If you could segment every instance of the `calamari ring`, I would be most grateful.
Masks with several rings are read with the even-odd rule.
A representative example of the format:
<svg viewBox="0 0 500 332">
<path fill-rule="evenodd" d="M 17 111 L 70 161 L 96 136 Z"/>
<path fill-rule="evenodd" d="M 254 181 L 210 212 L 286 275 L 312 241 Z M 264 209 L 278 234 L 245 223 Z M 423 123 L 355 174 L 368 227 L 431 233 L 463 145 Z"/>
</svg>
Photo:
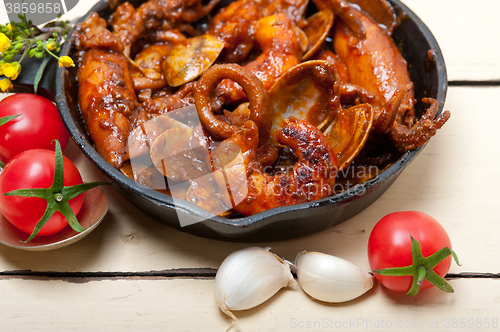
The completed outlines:
<svg viewBox="0 0 500 332">
<path fill-rule="evenodd" d="M 241 85 L 249 100 L 250 118 L 257 126 L 259 130 L 259 141 L 262 146 L 268 139 L 272 122 L 270 116 L 270 99 L 267 91 L 260 80 L 252 73 L 237 64 L 224 64 L 222 65 L 214 65 L 205 72 L 198 81 L 194 89 L 194 95 L 195 103 L 201 123 L 211 134 L 224 139 L 228 139 L 235 133 L 240 130 L 240 127 L 226 123 L 216 118 L 211 108 L 210 97 L 213 91 L 222 80 L 226 79 L 230 79 Z"/>
</svg>

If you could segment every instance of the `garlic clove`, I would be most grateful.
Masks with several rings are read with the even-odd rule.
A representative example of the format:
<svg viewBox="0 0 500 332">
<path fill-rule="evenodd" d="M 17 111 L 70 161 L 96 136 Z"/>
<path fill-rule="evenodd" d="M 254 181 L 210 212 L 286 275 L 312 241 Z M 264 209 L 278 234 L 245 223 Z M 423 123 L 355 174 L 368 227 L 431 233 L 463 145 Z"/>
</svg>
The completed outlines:
<svg viewBox="0 0 500 332">
<path fill-rule="evenodd" d="M 317 252 L 308 252 L 304 251 L 298 254 L 295 263 L 297 270 L 297 275 L 298 283 L 307 294 L 316 299 L 321 301 L 335 303 L 349 301 L 362 295 L 373 287 L 373 276 L 362 268 L 348 261 L 341 258 Z"/>
<path fill-rule="evenodd" d="M 238 320 L 231 310 L 244 310 L 252 308 L 264 302 L 270 298 L 282 288 L 296 284 L 288 263 L 269 251 L 265 249 L 257 247 L 249 247 L 232 253 L 224 260 L 219 268 L 215 278 L 215 299 L 217 304 L 224 313 L 231 317 L 234 320 L 228 330 L 232 328 Z"/>
</svg>

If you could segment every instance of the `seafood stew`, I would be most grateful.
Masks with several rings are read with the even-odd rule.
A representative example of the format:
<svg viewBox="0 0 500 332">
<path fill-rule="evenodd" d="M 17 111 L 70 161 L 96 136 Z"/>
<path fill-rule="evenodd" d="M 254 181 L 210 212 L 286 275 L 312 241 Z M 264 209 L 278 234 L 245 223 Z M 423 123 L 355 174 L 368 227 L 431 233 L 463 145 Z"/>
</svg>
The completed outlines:
<svg viewBox="0 0 500 332">
<path fill-rule="evenodd" d="M 248 107 L 242 106 L 247 101 L 241 98 L 245 98 L 245 94 L 238 91 L 233 90 L 224 87 L 224 80 L 230 78 L 227 73 L 229 68 L 226 68 L 228 66 L 224 63 L 217 62 L 217 64 L 206 70 L 206 72 L 202 73 L 201 78 L 196 81 L 206 82 L 210 81 L 209 75 L 212 73 L 211 69 L 217 69 L 217 67 L 220 67 L 219 72 L 224 72 L 220 78 L 222 82 L 215 90 L 219 90 L 219 91 L 210 92 L 212 96 L 219 93 L 230 101 L 223 102 L 222 105 L 229 105 L 222 107 L 217 104 L 218 101 L 211 98 L 212 100 L 208 100 L 208 103 L 211 103 L 210 107 L 212 112 L 212 118 L 209 117 L 206 119 L 203 116 L 200 116 L 201 123 L 203 124 L 204 132 L 209 130 L 210 126 L 220 129 L 221 126 L 218 123 L 213 121 L 213 118 L 221 123 L 229 123 L 228 127 L 234 126 L 238 127 L 240 134 L 233 130 L 232 132 L 231 130 L 226 134 L 218 132 L 215 135 L 212 133 L 211 136 L 218 136 L 219 141 L 228 141 L 224 144 L 220 145 L 216 148 L 214 154 L 217 157 L 217 149 L 226 152 L 231 150 L 231 144 L 228 143 L 233 143 L 232 146 L 238 148 L 242 147 L 241 144 L 233 143 L 238 141 L 238 136 L 243 132 L 250 137 L 257 137 L 253 141 L 257 143 L 249 151 L 253 151 L 250 154 L 257 155 L 256 150 L 264 150 L 265 153 L 261 153 L 261 155 L 259 158 L 258 167 L 267 171 L 261 175 L 266 178 L 264 182 L 267 186 L 275 180 L 279 182 L 278 180 L 287 182 L 289 179 L 286 178 L 290 173 L 294 173 L 293 169 L 298 169 L 302 171 L 295 172 L 295 174 L 303 174 L 303 171 L 301 169 L 310 167 L 311 164 L 303 164 L 303 162 L 297 161 L 297 149 L 294 155 L 292 146 L 294 144 L 283 144 L 283 137 L 281 142 L 275 139 L 284 133 L 285 131 L 292 131 L 292 127 L 296 132 L 298 127 L 301 127 L 304 133 L 307 132 L 307 134 L 310 138 L 312 129 L 316 129 L 317 132 L 319 130 L 328 142 L 328 137 L 330 137 L 330 141 L 332 141 L 332 137 L 336 137 L 344 138 L 339 140 L 337 139 L 334 140 L 335 144 L 328 144 L 329 146 L 325 142 L 323 148 L 327 149 L 322 151 L 329 151 L 332 150 L 332 152 L 328 152 L 327 155 L 335 156 L 337 160 L 335 164 L 334 159 L 329 158 L 333 161 L 328 163 L 332 169 L 335 168 L 338 170 L 342 171 L 343 169 L 339 163 L 339 159 L 344 160 L 345 166 L 352 165 L 351 160 L 354 160 L 356 162 L 356 157 L 360 155 L 360 151 L 363 151 L 363 148 L 358 148 L 360 145 L 364 145 L 366 149 L 367 146 L 373 145 L 373 142 L 371 142 L 374 138 L 381 137 L 383 139 L 380 141 L 387 143 L 394 152 L 391 158 L 394 158 L 387 162 L 386 156 L 375 155 L 375 156 L 367 156 L 373 159 L 372 162 L 378 162 L 385 160 L 389 169 L 402 155 L 408 155 L 409 154 L 404 152 L 406 150 L 404 148 L 398 147 L 391 141 L 390 135 L 384 132 L 387 128 L 375 131 L 370 129 L 373 125 L 362 125 L 366 123 L 374 123 L 376 119 L 373 108 L 378 107 L 376 104 L 375 107 L 368 107 L 369 102 L 361 103 L 358 101 L 351 101 L 356 98 L 358 99 L 365 98 L 367 102 L 372 97 L 360 90 L 356 91 L 356 89 L 348 90 L 353 87 L 346 84 L 342 88 L 347 93 L 339 94 L 333 97 L 338 97 L 343 100 L 336 105 L 349 105 L 349 107 L 345 107 L 346 110 L 351 109 L 350 106 L 355 106 L 350 112 L 348 112 L 340 118 L 339 117 L 334 117 L 332 118 L 333 114 L 337 114 L 339 109 L 338 106 L 331 107 L 333 109 L 337 107 L 336 111 L 324 112 L 324 111 L 315 112 L 319 114 L 312 117 L 316 128 L 305 127 L 298 124 L 302 124 L 302 120 L 308 120 L 300 118 L 300 112 L 297 112 L 294 114 L 298 121 L 296 121 L 293 119 L 288 120 L 289 116 L 287 114 L 282 114 L 280 116 L 283 117 L 280 120 L 284 124 L 287 123 L 284 127 L 280 128 L 278 123 L 278 130 L 270 130 L 269 138 L 266 139 L 264 134 L 267 130 L 262 128 L 270 125 L 262 121 L 259 123 L 258 112 L 251 111 L 248 117 Z M 306 90 L 309 89 L 311 85 L 319 85 L 321 87 L 311 90 L 317 90 L 315 91 L 317 95 L 319 93 L 323 93 L 324 96 L 332 96 L 333 92 L 323 92 L 329 89 L 334 90 L 334 86 L 337 85 L 335 89 L 341 89 L 338 86 L 342 84 L 337 84 L 340 81 L 338 70 L 335 68 L 331 61 L 325 60 L 324 59 L 314 60 L 314 61 L 300 62 L 300 59 L 298 64 L 291 67 L 292 71 L 287 75 L 283 75 L 283 79 L 285 76 L 295 77 L 295 78 L 301 76 L 305 78 L 303 86 L 306 86 Z M 343 197 L 347 195 L 332 194 L 333 188 L 342 188 L 342 186 L 335 186 L 335 184 L 342 183 L 343 180 L 338 177 L 334 183 L 331 178 L 319 183 L 324 183 L 319 185 L 320 188 L 327 187 L 328 189 L 324 190 L 323 198 L 328 198 L 320 200 L 317 204 L 309 204 L 309 206 L 322 206 L 323 202 L 334 202 L 338 200 L 342 200 Z M 187 96 L 189 93 L 193 94 L 188 99 L 192 97 L 195 100 L 195 105 L 198 99 L 204 99 L 198 96 L 203 95 L 200 91 L 205 89 L 208 90 L 207 86 L 203 86 L 200 84 L 197 86 L 186 88 L 180 88 L 170 96 L 178 95 L 176 97 L 180 97 L 175 101 L 184 107 L 182 100 L 187 98 L 181 98 L 181 95 L 184 94 L 183 97 Z M 200 130 L 196 130 L 196 125 L 191 128 L 185 128 L 184 124 L 177 126 L 177 128 L 169 128 L 170 133 L 176 133 L 174 137 L 182 137 L 184 135 L 185 137 L 190 136 L 185 134 L 193 133 Z M 287 145 L 288 148 L 283 148 L 280 145 L 279 148 L 281 149 L 276 160 L 276 157 L 271 158 L 271 163 L 265 159 L 270 155 L 273 155 L 273 148 L 277 146 L 275 144 L 268 144 L 273 146 L 266 150 L 260 148 L 266 144 L 264 142 L 276 142 L 277 141 L 278 145 L 282 144 L 281 145 Z M 241 213 L 245 215 L 250 215 L 261 211 L 264 211 L 275 206 L 265 206 L 268 201 L 264 200 L 264 204 L 257 204 L 257 207 L 250 209 L 250 212 L 245 212 L 245 209 L 242 209 Z M 264 88 L 270 96 L 275 96 L 271 99 L 273 102 L 278 104 L 290 103 L 286 100 L 279 100 L 279 97 L 287 94 L 282 93 L 273 93 L 273 88 L 266 88 L 264 83 Z M 316 84 L 318 82 L 317 77 L 314 76 L 314 72 L 325 72 L 330 73 L 321 78 L 327 81 L 330 80 L 330 83 L 327 84 Z M 363 179 L 362 181 L 368 180 L 371 177 L 376 176 L 366 183 L 366 186 L 369 187 L 371 184 L 384 177 L 376 174 L 369 175 L 366 179 Z M 253 122 L 253 127 L 252 124 L 245 124 L 244 121 L 238 125 L 238 121 L 241 120 L 234 116 L 233 119 L 227 119 L 232 115 L 235 114 L 237 115 L 241 113 L 244 120 Z M 169 137 L 163 133 L 156 137 L 157 144 L 150 145 L 153 147 L 161 145 L 159 143 L 162 138 L 164 141 L 169 141 L 164 138 Z M 252 218 L 248 217 L 247 218 L 238 217 L 238 215 L 229 216 L 235 222 L 238 220 L 252 221 Z M 291 204 L 306 202 L 311 200 L 311 192 L 306 193 L 306 199 L 301 201 L 294 201 Z M 409 89 L 407 86 L 400 89 L 402 91 L 398 94 L 404 96 Z M 104 53 L 110 53 L 105 56 L 116 55 L 118 50 L 106 51 Z M 347 132 L 348 136 L 356 137 L 357 139 L 346 139 L 345 136 L 338 134 Z M 93 53 L 98 53 L 97 50 L 86 52 L 87 57 L 94 56 Z M 343 156 L 342 151 L 350 151 L 349 156 L 353 155 L 353 158 Z M 281 209 L 279 208 L 274 211 L 274 213 L 280 214 L 288 209 Z M 357 129 L 345 130 L 343 126 L 350 125 Z M 175 157 L 174 153 L 167 151 L 163 151 L 165 153 L 170 157 Z M 280 22 L 287 19 L 282 17 L 273 17 L 272 20 L 278 19 Z M 137 93 L 138 103 L 145 103 L 139 99 L 144 97 L 141 97 L 141 93 Z M 278 202 L 278 206 L 286 207 L 288 203 Z M 153 165 L 156 163 L 152 162 L 154 169 L 152 170 L 156 172 L 160 171 L 160 174 L 162 170 L 158 170 L 158 168 Z M 126 102 L 119 104 L 120 107 L 129 107 Z M 286 90 L 286 87 L 290 87 L 291 84 L 280 84 Z M 166 170 L 166 173 L 171 175 L 170 178 L 175 178 L 175 174 L 168 173 L 170 171 Z M 381 127 L 384 127 L 384 123 L 387 123 L 387 121 L 377 121 L 381 123 Z M 123 179 L 123 182 L 130 186 L 130 181 Z M 319 98 L 320 100 L 314 104 L 324 103 L 321 99 L 325 99 L 325 98 Z M 349 142 L 353 141 L 357 142 L 356 144 L 349 146 Z M 303 204 L 296 205 L 297 209 L 301 209 Z M 234 86 L 234 83 L 226 83 L 226 86 Z M 281 171 L 281 169 L 292 169 L 292 171 Z M 281 79 L 274 83 L 277 87 Z M 245 76 L 247 73 L 239 73 L 240 76 Z M 255 113 L 257 116 L 252 119 L 250 118 Z M 107 143 L 103 144 L 107 147 L 112 145 Z M 205 196 L 208 200 L 212 195 L 207 195 Z M 287 107 L 294 112 L 294 107 Z M 432 114 L 427 117 L 432 119 L 434 116 Z M 339 174 L 347 174 L 348 172 L 339 172 Z M 254 183 L 262 183 L 263 181 L 254 181 Z M 186 104 L 193 105 L 193 102 L 191 101 Z M 312 165 L 316 165 L 318 163 L 315 160 Z M 129 63 L 129 68 L 132 68 L 134 66 Z M 224 200 L 224 197 L 219 196 L 220 200 Z M 335 101 L 330 102 L 330 105 L 335 104 Z M 233 106 L 230 105 L 232 101 L 235 101 Z M 242 165 L 246 167 L 249 165 L 244 163 Z M 257 85 L 258 83 L 251 83 L 251 85 Z M 122 88 L 127 86 L 127 84 L 121 86 Z M 353 124 L 361 124 L 361 125 L 353 126 Z M 304 189 L 302 188 L 299 191 L 304 192 Z M 133 171 L 132 174 L 128 173 L 129 175 L 134 176 Z M 334 29 L 339 26 L 335 24 Z M 232 223 L 231 220 L 228 220 L 228 223 Z M 110 49 L 116 47 L 112 45 Z M 307 83 L 313 81 L 314 84 Z M 350 95 L 348 94 L 354 91 L 354 93 Z M 244 179 L 242 181 L 248 181 L 248 179 Z M 374 151 L 381 148 L 377 147 Z M 144 74 L 142 78 L 147 77 Z M 253 88 L 262 90 L 262 88 Z M 120 93 L 121 95 L 125 95 L 125 93 Z M 207 187 L 199 185 L 198 187 Z M 151 194 L 156 197 L 159 197 L 154 194 Z M 217 216 L 215 219 L 220 220 Z M 155 150 L 163 150 L 159 148 Z M 195 196 L 199 196 L 197 192 Z M 229 197 L 229 201 L 231 201 L 231 197 Z M 233 121 L 233 124 L 228 122 Z M 422 126 L 422 129 L 427 126 Z M 229 175 L 226 173 L 226 178 Z M 224 186 L 219 186 L 219 189 Z M 273 26 L 274 23 L 269 24 Z M 244 65 L 239 67 L 246 67 Z M 235 70 L 239 72 L 240 69 Z M 204 120 L 207 124 L 203 123 Z M 296 59 L 298 56 L 294 56 Z M 137 62 L 137 58 L 134 57 Z M 223 88 L 220 88 L 221 84 Z M 129 91 L 133 91 L 129 88 Z M 231 91 L 228 94 L 227 91 Z M 354 96 L 356 93 L 358 96 Z M 253 104 L 259 104 L 259 102 Z M 349 101 L 352 105 L 349 105 Z M 216 109 L 220 107 L 220 110 Z M 433 111 L 431 107 L 431 113 Z M 366 133 L 370 133 L 368 136 Z M 254 174 L 259 172 L 253 172 Z M 254 218 L 256 220 L 260 218 Z M 189 91 L 189 89 L 194 89 Z M 245 151 L 242 149 L 240 151 Z M 413 150 L 411 152 L 416 152 Z M 268 167 L 267 165 L 272 165 Z M 252 104 L 252 101 L 249 102 Z M 397 101 L 394 103 L 397 104 Z M 199 110 L 201 107 L 198 107 Z M 276 111 L 273 112 L 276 114 Z M 169 120 L 166 120 L 167 123 Z M 413 147 L 410 148 L 410 151 Z M 333 151 L 336 148 L 336 151 Z M 335 167 L 332 167 L 333 164 Z M 186 189 L 189 191 L 189 188 Z M 168 202 L 168 199 L 165 200 Z M 214 181 L 216 183 L 216 179 Z"/>
</svg>

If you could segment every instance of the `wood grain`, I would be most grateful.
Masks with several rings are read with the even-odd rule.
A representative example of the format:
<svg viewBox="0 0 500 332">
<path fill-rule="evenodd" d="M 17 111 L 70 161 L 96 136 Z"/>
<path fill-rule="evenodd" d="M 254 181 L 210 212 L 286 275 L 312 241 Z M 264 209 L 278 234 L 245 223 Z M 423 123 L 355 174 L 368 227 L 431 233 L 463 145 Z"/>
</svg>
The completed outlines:
<svg viewBox="0 0 500 332">
<path fill-rule="evenodd" d="M 52 280 L 41 280 L 31 281 L 12 279 L 0 281 L 1 304 L 0 317 L 3 331 L 65 331 L 72 330 L 97 332 L 122 331 L 225 331 L 230 324 L 230 320 L 216 306 L 213 293 L 214 280 L 105 280 L 81 284 Z M 470 331 L 499 330 L 491 325 L 499 319 L 498 304 L 500 300 L 500 290 L 498 280 L 482 279 L 461 279 L 450 281 L 456 292 L 452 294 L 442 294 L 436 288 L 426 291 L 413 298 L 387 291 L 377 285 L 369 292 L 357 299 L 343 304 L 325 304 L 312 300 L 297 285 L 280 291 L 272 299 L 255 309 L 234 312 L 239 321 L 233 332 L 260 331 L 385 331 L 457 331 L 461 319 L 467 323 L 471 318 L 473 325 L 459 330 Z M 484 328 L 487 319 L 491 328 Z"/>
</svg>

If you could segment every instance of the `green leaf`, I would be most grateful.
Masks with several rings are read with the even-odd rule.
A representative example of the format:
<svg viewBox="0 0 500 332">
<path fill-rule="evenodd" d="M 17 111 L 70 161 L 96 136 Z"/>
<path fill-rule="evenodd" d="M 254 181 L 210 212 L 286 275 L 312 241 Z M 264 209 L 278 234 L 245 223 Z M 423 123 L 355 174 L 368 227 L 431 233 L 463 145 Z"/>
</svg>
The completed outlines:
<svg viewBox="0 0 500 332">
<path fill-rule="evenodd" d="M 10 116 L 0 117 L 0 126 L 5 124 L 14 119 L 15 118 L 16 118 L 22 115 L 22 113 L 20 114 Z"/>
<path fill-rule="evenodd" d="M 62 191 L 62 193 L 65 199 L 70 200 L 78 196 L 86 191 L 87 191 L 100 185 L 109 185 L 112 183 L 100 182 L 93 182 L 89 183 L 84 183 L 82 184 L 69 187 L 65 187 Z"/>
<path fill-rule="evenodd" d="M 42 227 L 46 224 L 56 211 L 57 210 L 55 204 L 51 204 L 48 200 L 47 208 L 44 214 L 40 220 L 39 220 L 30 236 L 29 236 L 27 240 L 21 242 L 26 243 L 32 240 L 38 233 Z"/>
<path fill-rule="evenodd" d="M 34 82 L 34 91 L 36 95 L 38 87 L 38 86 L 41 79 L 43 75 L 43 73 L 47 64 L 50 60 L 50 57 L 45 57 L 42 61 L 38 70 L 35 77 Z"/>
<path fill-rule="evenodd" d="M 20 189 L 7 192 L 2 195 L 5 196 L 9 196 L 28 197 L 34 197 L 41 198 L 47 200 L 51 199 L 53 196 L 50 191 L 46 188 L 37 188 L 33 189 Z"/>
<path fill-rule="evenodd" d="M 56 146 L 55 147 L 55 160 L 54 175 L 53 182 L 51 188 L 53 193 L 61 193 L 64 187 L 64 162 L 62 152 L 59 141 L 58 140 L 54 140 Z"/>
<path fill-rule="evenodd" d="M 422 253 L 421 248 L 419 241 L 415 240 L 410 234 L 411 242 L 411 248 L 413 261 L 413 265 L 416 266 L 422 266 L 424 263 L 425 259 Z"/>
<path fill-rule="evenodd" d="M 450 248 L 449 250 L 451 251 L 451 254 L 455 261 L 457 265 L 461 266 L 461 265 L 458 258 L 457 254 Z"/>
<path fill-rule="evenodd" d="M 441 277 L 434 271 L 433 270 L 429 270 L 427 271 L 426 280 L 427 280 L 435 286 L 441 290 L 449 293 L 453 293 L 454 289 Z"/>
<path fill-rule="evenodd" d="M 422 285 L 424 280 L 426 277 L 426 269 L 421 266 L 417 268 L 417 273 L 413 275 L 412 284 L 409 290 L 406 294 L 410 296 L 415 296 L 419 291 Z"/>
<path fill-rule="evenodd" d="M 424 266 L 428 269 L 432 269 L 451 254 L 453 252 L 449 247 L 445 247 L 431 255 L 426 258 L 426 266 Z M 459 266 L 458 262 L 458 258 L 456 258 L 457 263 Z M 456 257 L 456 254 L 453 256 Z"/>
<path fill-rule="evenodd" d="M 58 207 L 58 211 L 60 211 L 66 218 L 69 224 L 74 230 L 78 232 L 82 232 L 86 230 L 79 223 L 68 202 L 66 200 L 60 203 L 57 203 Z"/>
<path fill-rule="evenodd" d="M 410 265 L 411 266 L 400 267 L 388 268 L 377 270 L 373 270 L 372 272 L 380 275 L 389 276 L 403 276 L 412 275 L 414 274 L 416 270 L 414 266 Z"/>
</svg>

